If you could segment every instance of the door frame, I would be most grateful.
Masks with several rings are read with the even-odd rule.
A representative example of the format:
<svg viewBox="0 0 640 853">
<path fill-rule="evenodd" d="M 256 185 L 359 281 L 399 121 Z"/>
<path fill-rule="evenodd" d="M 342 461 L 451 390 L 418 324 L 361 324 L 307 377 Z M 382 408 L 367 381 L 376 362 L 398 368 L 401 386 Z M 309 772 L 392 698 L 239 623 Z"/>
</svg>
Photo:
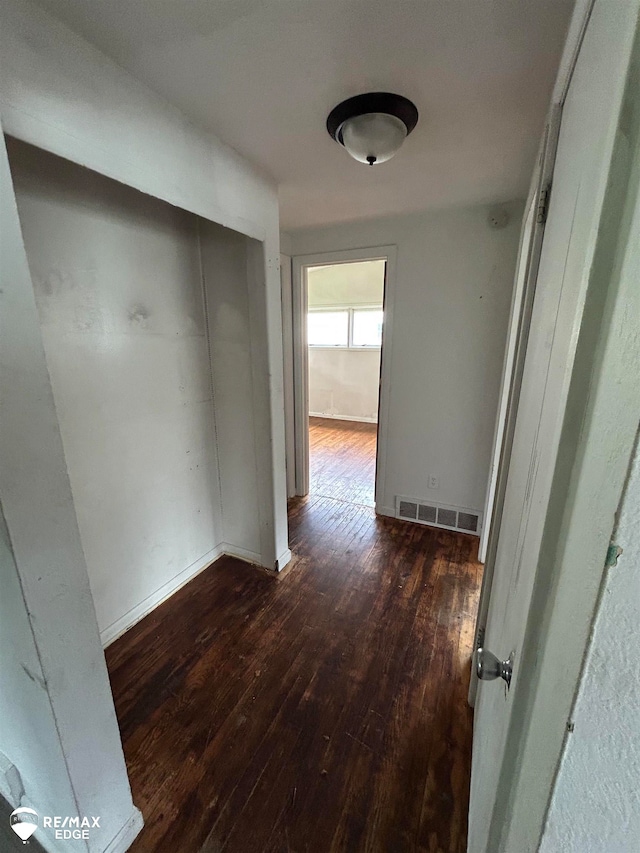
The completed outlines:
<svg viewBox="0 0 640 853">
<path fill-rule="evenodd" d="M 386 261 L 383 300 L 384 322 L 382 340 L 378 408 L 375 491 L 375 508 L 378 513 L 383 501 L 386 472 L 386 463 L 390 405 L 390 383 L 393 319 L 397 250 L 395 245 L 378 246 L 294 256 L 292 260 L 293 354 L 295 475 L 295 494 L 303 497 L 309 493 L 309 439 L 308 422 L 309 400 L 308 375 L 308 341 L 306 317 L 308 308 L 307 270 L 311 267 L 376 260 Z"/>
<path fill-rule="evenodd" d="M 484 522 L 479 544 L 479 561 L 484 564 L 481 591 L 477 612 L 468 700 L 471 707 L 475 706 L 478 684 L 475 668 L 476 650 L 482 645 L 489 608 L 497 544 L 509 466 L 525 354 L 531 315 L 531 304 L 527 305 L 527 300 L 534 297 L 544 233 L 544 223 L 535 223 L 527 247 L 523 243 L 527 213 L 535 199 L 541 200 L 541 193 L 546 191 L 545 206 L 549 202 L 563 107 L 595 0 L 576 0 L 563 51 L 551 99 L 551 103 L 525 207 L 516 274 L 523 257 L 527 253 L 525 279 L 519 318 L 515 325 L 513 305 L 506 347 L 494 435 L 490 470 L 484 512 Z M 513 343 L 515 348 L 510 358 L 509 345 Z"/>
<path fill-rule="evenodd" d="M 616 128 L 598 232 L 578 338 L 564 420 L 520 664 L 529 674 L 529 683 L 515 694 L 505 753 L 491 819 L 488 849 L 493 851 L 538 850 L 556 777 L 567 739 L 575 736 L 571 723 L 584 660 L 606 572 L 607 554 L 636 438 L 640 408 L 640 388 L 636 380 L 640 367 L 640 339 L 636 330 L 640 301 L 637 279 L 640 268 L 640 244 L 634 236 L 640 231 L 640 102 L 631 95 L 640 89 L 640 30 L 629 29 L 629 51 L 634 48 L 626 82 L 620 80 L 626 102 L 624 126 Z M 592 7 L 591 2 L 576 12 L 587 15 L 581 28 L 572 22 L 572 29 L 581 42 Z M 639 1 L 628 0 L 625 13 L 637 24 Z M 572 72 L 565 67 L 563 101 Z M 566 47 L 575 62 L 580 44 Z"/>
<path fill-rule="evenodd" d="M 500 526 L 502 503 L 508 470 L 512 435 L 520 388 L 522 366 L 519 362 L 519 354 L 524 357 L 531 314 L 527 301 L 534 296 L 544 231 L 544 221 L 534 223 L 529 245 L 520 244 L 518 267 L 526 251 L 526 270 L 521 309 L 516 330 L 513 326 L 514 314 L 513 309 L 508 336 L 514 333 L 515 351 L 510 364 L 509 353 L 509 338 L 507 341 L 492 453 L 492 463 L 484 511 L 484 523 L 479 545 L 479 561 L 485 564 L 479 612 L 481 614 L 484 597 L 486 615 L 497 531 Z M 545 202 L 548 206 L 563 107 L 595 0 L 576 0 L 556 80 L 543 136 L 525 207 L 521 237 L 522 241 L 527 213 L 535 197 L 541 202 L 541 192 L 547 192 Z"/>
<path fill-rule="evenodd" d="M 281 252 L 280 259 L 282 323 L 283 333 L 283 384 L 285 427 L 285 454 L 287 497 L 288 500 L 296 495 L 295 469 L 295 441 L 294 426 L 295 422 L 294 399 L 293 337 L 292 276 L 292 257 Z"/>
<path fill-rule="evenodd" d="M 635 443 L 640 411 L 640 338 L 636 329 L 640 308 L 640 290 L 637 286 L 640 258 L 640 154 L 640 113 L 639 109 L 627 176 L 610 188 L 604 205 L 602 221 L 608 223 L 596 249 L 575 360 L 559 452 L 561 463 L 556 469 L 520 666 L 532 673 L 528 689 L 515 696 L 507 750 L 497 798 L 492 837 L 501 850 L 537 849 L 523 844 L 540 836 L 564 747 L 572 732 L 572 714 L 601 589 L 606 576 L 607 553 L 615 531 L 615 521 Z M 619 214 L 617 234 L 610 229 Z"/>
<path fill-rule="evenodd" d="M 501 384 L 501 390 L 495 429 L 489 480 L 483 517 L 486 521 L 481 532 L 478 558 L 481 563 L 486 563 L 500 520 L 518 402 L 534 297 L 548 202 L 550 193 L 561 119 L 561 106 L 552 107 L 550 118 L 546 125 L 541 148 L 524 212 L 515 280 L 515 284 Z M 527 238 L 527 223 L 531 215 L 533 224 Z M 522 269 L 522 285 L 518 289 L 518 278 Z"/>
<path fill-rule="evenodd" d="M 547 206 L 549 201 L 562 112 L 561 105 L 553 105 L 545 129 L 528 199 L 525 206 L 516 274 L 516 287 L 521 265 L 525 268 L 520 293 L 514 292 L 512 310 L 506 348 L 487 493 L 484 511 L 485 524 L 481 533 L 478 560 L 485 564 L 476 620 L 473 657 L 468 699 L 470 705 L 474 708 L 478 685 L 478 680 L 475 668 L 476 650 L 483 646 L 501 521 L 507 482 L 530 325 L 543 240 Z M 526 224 L 531 212 L 534 219 L 528 242 L 524 242 L 527 232 Z"/>
</svg>

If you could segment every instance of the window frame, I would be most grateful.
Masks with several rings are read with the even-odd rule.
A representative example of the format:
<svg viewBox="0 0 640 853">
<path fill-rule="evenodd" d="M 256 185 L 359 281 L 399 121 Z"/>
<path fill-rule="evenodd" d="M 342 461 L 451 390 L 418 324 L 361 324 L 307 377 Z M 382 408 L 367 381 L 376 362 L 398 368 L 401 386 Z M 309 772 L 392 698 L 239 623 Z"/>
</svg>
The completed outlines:
<svg viewBox="0 0 640 853">
<path fill-rule="evenodd" d="M 309 349 L 319 350 L 321 349 L 332 350 L 355 351 L 372 351 L 381 350 L 382 344 L 368 344 L 357 346 L 353 344 L 354 318 L 355 312 L 359 310 L 374 311 L 381 311 L 383 315 L 383 325 L 384 323 L 384 305 L 381 303 L 365 303 L 354 305 L 327 305 L 308 307 L 306 314 L 326 312 L 348 312 L 348 329 L 347 344 L 308 344 Z"/>
</svg>

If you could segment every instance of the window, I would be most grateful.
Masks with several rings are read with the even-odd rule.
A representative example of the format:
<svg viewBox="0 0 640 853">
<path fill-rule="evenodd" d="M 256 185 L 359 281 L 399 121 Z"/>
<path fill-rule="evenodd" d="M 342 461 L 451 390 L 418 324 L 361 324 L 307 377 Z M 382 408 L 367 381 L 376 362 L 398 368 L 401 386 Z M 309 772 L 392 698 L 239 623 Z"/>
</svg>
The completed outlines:
<svg viewBox="0 0 640 853">
<path fill-rule="evenodd" d="M 382 342 L 383 310 L 375 308 L 373 309 L 369 308 L 361 309 L 353 309 L 352 332 L 352 337 L 351 346 L 356 347 L 380 347 Z"/>
<path fill-rule="evenodd" d="M 308 344 L 313 347 L 335 347 L 361 349 L 366 348 L 380 348 L 382 341 L 383 311 L 380 306 L 357 307 L 310 309 L 308 313 Z"/>
<path fill-rule="evenodd" d="M 310 346 L 347 347 L 349 338 L 349 309 L 344 310 L 328 310 L 310 311 L 308 315 L 308 340 Z"/>
</svg>

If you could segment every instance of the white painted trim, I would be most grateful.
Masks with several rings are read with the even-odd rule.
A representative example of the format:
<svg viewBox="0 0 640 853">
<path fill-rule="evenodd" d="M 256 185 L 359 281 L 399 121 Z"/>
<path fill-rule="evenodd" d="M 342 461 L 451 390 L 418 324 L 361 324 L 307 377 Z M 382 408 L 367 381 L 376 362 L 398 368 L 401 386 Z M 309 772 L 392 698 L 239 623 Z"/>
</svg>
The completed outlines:
<svg viewBox="0 0 640 853">
<path fill-rule="evenodd" d="M 615 180 L 609 175 L 578 343 L 559 455 L 565 461 L 552 490 L 533 599 L 520 666 L 532 672 L 527 691 L 517 698 L 516 721 L 509 734 L 509 749 L 502 800 L 504 826 L 501 834 L 505 850 L 524 850 L 523 839 L 538 836 L 567 736 L 566 726 L 571 717 L 605 570 L 606 556 L 635 443 L 640 407 L 640 340 L 636 323 L 640 312 L 640 291 L 637 285 L 640 266 L 640 147 L 640 113 L 637 63 L 640 46 L 639 29 L 632 60 L 612 162 Z M 640 10 L 633 0 L 636 16 Z"/>
<path fill-rule="evenodd" d="M 475 707 L 479 683 L 476 670 L 476 651 L 480 646 L 487 622 L 498 541 L 508 475 L 532 311 L 544 235 L 544 224 L 534 223 L 527 250 L 528 254 L 520 315 L 520 326 L 510 367 L 508 367 L 509 355 L 507 350 L 501 385 L 501 395 L 494 438 L 491 474 L 479 547 L 479 561 L 485 564 L 477 612 L 468 700 L 470 706 Z M 558 105 L 551 108 L 531 186 L 525 213 L 526 218 L 531 204 L 536 204 L 542 189 L 551 186 L 563 108 Z M 525 234 L 524 219 L 521 240 Z"/>
<path fill-rule="evenodd" d="M 144 824 L 143 817 L 139 809 L 134 807 L 132 814 L 109 844 L 108 844 L 103 853 L 126 853 L 142 829 Z"/>
<path fill-rule="evenodd" d="M 309 490 L 308 379 L 308 348 L 306 324 L 306 315 L 308 306 L 306 272 L 309 267 L 374 260 L 386 260 L 383 308 L 385 315 L 381 353 L 380 382 L 378 413 L 378 428 L 375 495 L 383 496 L 386 479 L 387 448 L 391 390 L 390 386 L 393 324 L 397 255 L 397 245 L 383 245 L 363 248 L 293 256 L 293 340 L 296 462 L 296 495 L 307 495 Z M 376 513 L 384 514 L 376 502 Z"/>
<path fill-rule="evenodd" d="M 377 418 L 370 418 L 357 416 L 329 414 L 314 412 L 309 412 L 309 417 L 314 417 L 326 419 L 332 419 L 350 422 L 361 423 L 377 423 Z"/>
<path fill-rule="evenodd" d="M 565 100 L 576 63 L 578 55 L 595 1 L 596 0 L 576 0 L 570 22 L 551 100 L 552 106 L 562 106 Z"/>
<path fill-rule="evenodd" d="M 220 544 L 185 568 L 113 623 L 100 632 L 100 638 L 104 649 L 108 646 L 199 574 L 225 553 Z"/>
<path fill-rule="evenodd" d="M 287 499 L 296 495 L 295 476 L 295 435 L 294 390 L 293 342 L 292 274 L 292 263 L 290 255 L 280 254 L 281 301 L 283 336 L 283 363 L 285 434 L 286 479 L 287 487 Z"/>
<path fill-rule="evenodd" d="M 263 566 L 262 558 L 260 554 L 229 543 L 223 542 L 208 552 L 164 584 L 157 590 L 109 626 L 99 633 L 103 648 L 107 647 L 168 599 L 202 572 L 224 556 L 230 556 L 253 565 Z"/>
<path fill-rule="evenodd" d="M 280 572 L 288 565 L 292 558 L 292 553 L 290 549 L 288 549 L 277 559 L 275 568 L 276 572 Z"/>
<path fill-rule="evenodd" d="M 522 365 L 514 364 L 514 371 L 521 374 L 514 377 L 503 372 L 502 391 L 505 383 L 512 384 L 507 412 L 497 414 L 496 436 L 501 427 L 500 418 L 504 418 L 500 452 L 493 497 L 488 497 L 479 549 L 479 561 L 485 564 L 477 614 L 470 682 L 468 696 L 469 704 L 474 708 L 478 686 L 475 664 L 475 650 L 478 646 L 479 635 L 485 628 L 488 614 L 497 544 L 511 451 L 511 444 L 518 402 Z M 545 129 L 525 211 L 525 217 L 534 192 L 538 194 L 542 188 L 548 186 L 552 180 L 563 106 L 595 0 L 576 0 L 551 100 Z M 533 230 L 527 271 L 528 285 L 534 291 L 541 251 L 544 228 L 539 226 Z M 521 355 L 526 349 L 528 328 L 521 336 Z M 530 320 L 530 310 L 525 320 L 528 326 Z"/>
<path fill-rule="evenodd" d="M 345 352 L 377 352 L 381 350 L 381 346 L 349 346 L 335 345 L 337 346 L 324 345 L 310 344 L 309 349 L 313 351 L 317 350 Z"/>
<path fill-rule="evenodd" d="M 638 0 L 628 0 L 625 5 L 627 43 L 615 46 L 630 62 L 626 75 L 616 78 L 610 98 L 624 98 L 619 121 L 607 142 L 607 162 L 599 177 L 598 222 L 593 232 L 593 254 L 586 264 L 586 297 L 579 326 L 561 434 L 519 667 L 528 677 L 516 691 L 493 810 L 487 851 L 537 851 L 564 743 L 605 569 L 606 554 L 635 441 L 640 405 L 640 387 L 637 382 L 640 348 L 636 319 L 640 312 L 640 292 L 637 287 L 640 247 L 636 237 L 640 224 L 640 106 L 630 94 L 638 91 Z M 568 44 L 565 55 L 576 46 Z"/>
<path fill-rule="evenodd" d="M 384 322 L 381 358 L 379 402 L 375 494 L 376 512 L 380 501 L 386 493 L 386 481 L 388 440 L 391 404 L 391 373 L 393 345 L 393 329 L 396 287 L 397 246 L 392 245 L 379 247 L 377 251 L 384 251 L 386 259 L 384 295 Z"/>
<path fill-rule="evenodd" d="M 509 400 L 512 394 L 517 346 L 524 324 L 529 324 L 531 317 L 523 318 L 523 309 L 528 285 L 535 289 L 535 281 L 529 278 L 527 268 L 534 237 L 538 190 L 539 186 L 539 169 L 535 171 L 532 189 L 525 207 L 521 230 L 510 316 L 502 373 L 498 411 L 495 426 L 490 471 L 483 516 L 490 521 L 483 527 L 478 550 L 478 561 L 484 564 L 486 560 L 489 533 L 492 527 L 491 523 L 498 482 L 501 471 L 501 460 L 509 406 Z"/>
<path fill-rule="evenodd" d="M 387 517 L 396 518 L 395 508 L 391 507 L 382 506 L 376 505 L 375 509 L 376 515 Z"/>
<path fill-rule="evenodd" d="M 308 426 L 309 392 L 308 382 L 309 366 L 308 335 L 306 317 L 308 306 L 308 291 L 305 266 L 302 259 L 293 257 L 292 262 L 292 343 L 294 386 L 294 443 L 295 465 L 295 495 L 306 496 L 309 491 L 309 445 Z"/>
<path fill-rule="evenodd" d="M 309 313 L 316 312 L 329 311 L 329 312 L 362 310 L 380 310 L 383 306 L 382 302 L 370 302 L 368 303 L 343 303 L 333 304 L 331 303 L 319 305 L 309 305 Z M 310 346 L 323 346 L 321 345 L 316 345 L 310 344 Z M 371 348 L 380 348 L 378 345 Z M 359 350 L 362 347 L 354 347 Z"/>
<path fill-rule="evenodd" d="M 544 224 L 534 223 L 528 246 L 520 245 L 520 253 L 527 252 L 525 277 L 514 352 L 508 353 L 512 341 L 508 341 L 501 383 L 501 393 L 494 436 L 491 470 L 478 556 L 479 561 L 485 564 L 477 613 L 468 701 L 471 707 L 475 706 L 478 684 L 475 665 L 476 655 L 487 621 L 500 526 L 504 501 L 530 324 L 544 234 Z M 540 148 L 537 166 L 535 170 L 525 211 L 521 239 L 525 236 L 525 222 L 531 205 L 537 204 L 541 190 L 551 184 L 559 135 L 562 110 L 560 106 L 554 106 L 551 111 Z M 519 275 L 520 257 L 515 275 Z"/>
<path fill-rule="evenodd" d="M 383 310 L 383 303 L 379 303 L 346 304 L 330 305 L 332 304 L 314 306 L 308 305 L 308 315 L 319 313 L 327 313 L 331 312 L 335 313 L 344 312 L 348 313 L 348 327 L 347 344 L 338 344 L 334 345 L 326 344 L 308 344 L 310 350 L 328 350 L 362 352 L 377 351 L 381 351 L 381 345 L 357 345 L 353 344 L 354 336 L 355 314 L 358 311 L 379 311 Z"/>
<path fill-rule="evenodd" d="M 252 428 L 255 459 L 257 510 L 261 554 L 257 561 L 271 568 L 275 565 L 276 555 L 283 545 L 288 545 L 288 536 L 284 434 L 284 399 L 282 391 L 283 361 L 282 342 L 281 287 L 279 265 L 279 253 L 275 261 L 275 294 L 267 286 L 267 262 L 265 243 L 249 240 L 246 249 L 246 257 L 251 385 Z M 276 530 L 273 510 L 282 500 L 283 530 Z M 281 437 L 282 445 L 278 448 L 276 425 L 282 428 Z M 277 405 L 275 398 L 276 387 L 280 392 Z M 277 482 L 281 475 L 281 494 Z"/>
<path fill-rule="evenodd" d="M 265 565 L 262 556 L 256 552 L 226 542 L 221 544 L 220 548 L 221 552 L 220 556 L 228 556 L 233 557 L 247 563 L 269 569 L 273 569 L 273 565 Z"/>
</svg>

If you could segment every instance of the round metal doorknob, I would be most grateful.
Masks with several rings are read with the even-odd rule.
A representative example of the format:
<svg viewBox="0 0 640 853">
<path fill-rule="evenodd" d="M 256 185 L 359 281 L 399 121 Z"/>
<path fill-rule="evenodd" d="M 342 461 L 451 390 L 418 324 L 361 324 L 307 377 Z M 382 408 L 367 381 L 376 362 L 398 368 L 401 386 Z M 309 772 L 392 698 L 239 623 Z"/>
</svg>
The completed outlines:
<svg viewBox="0 0 640 853">
<path fill-rule="evenodd" d="M 476 666 L 477 675 L 480 680 L 494 680 L 501 677 L 509 688 L 513 670 L 513 663 L 514 655 L 513 651 L 507 660 L 502 661 L 490 651 L 482 648 L 477 649 Z"/>
</svg>

